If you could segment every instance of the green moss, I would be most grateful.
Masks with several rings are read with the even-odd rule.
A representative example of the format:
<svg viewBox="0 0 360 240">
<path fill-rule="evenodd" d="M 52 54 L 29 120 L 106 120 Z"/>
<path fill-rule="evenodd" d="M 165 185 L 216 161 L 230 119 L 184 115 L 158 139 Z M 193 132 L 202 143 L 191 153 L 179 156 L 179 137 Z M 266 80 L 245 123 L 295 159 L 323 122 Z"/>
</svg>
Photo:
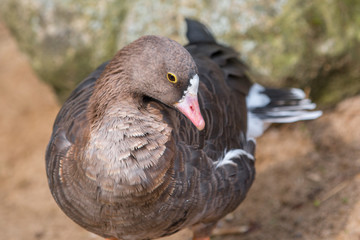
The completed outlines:
<svg viewBox="0 0 360 240">
<path fill-rule="evenodd" d="M 274 18 L 272 24 L 265 28 L 261 26 L 256 26 L 246 33 L 252 40 L 257 42 L 258 47 L 253 50 L 249 59 L 254 69 L 266 69 L 274 85 L 285 85 L 311 88 L 311 97 L 320 104 L 328 106 L 334 104 L 344 98 L 360 93 L 360 73 L 357 69 L 360 63 L 359 55 L 360 43 L 359 38 L 360 20 L 358 12 L 360 11 L 360 2 L 336 0 L 325 1 L 319 0 L 288 0 L 280 14 Z"/>
<path fill-rule="evenodd" d="M 321 203 L 319 200 L 315 200 L 313 203 L 314 206 L 316 207 L 320 207 Z"/>
<path fill-rule="evenodd" d="M 343 99 L 360 93 L 360 72 L 359 68 L 357 68 L 355 63 L 360 64 L 360 61 L 353 59 L 347 55 L 342 57 L 334 59 L 333 61 L 329 61 L 328 65 L 324 65 L 324 67 L 320 69 L 318 76 L 311 81 L 311 97 L 315 100 L 320 104 L 324 106 L 331 106 Z"/>
<path fill-rule="evenodd" d="M 94 70 L 94 66 L 87 60 L 94 57 L 92 53 L 91 49 L 86 48 L 82 49 L 77 49 L 74 54 L 64 59 L 60 65 L 51 64 L 51 56 L 44 56 L 44 61 L 46 61 L 45 58 L 47 58 L 49 64 L 42 63 L 37 71 L 40 77 L 50 83 L 54 89 L 61 102 L 63 102 L 78 83 L 88 75 Z"/>
</svg>

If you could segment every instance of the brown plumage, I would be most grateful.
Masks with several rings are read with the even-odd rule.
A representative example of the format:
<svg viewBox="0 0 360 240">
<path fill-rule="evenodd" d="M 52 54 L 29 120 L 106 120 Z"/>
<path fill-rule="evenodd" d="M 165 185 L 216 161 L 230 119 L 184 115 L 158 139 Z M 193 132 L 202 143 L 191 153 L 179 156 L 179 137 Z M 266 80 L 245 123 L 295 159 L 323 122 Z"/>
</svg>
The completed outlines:
<svg viewBox="0 0 360 240">
<path fill-rule="evenodd" d="M 235 209 L 245 197 L 254 179 L 254 142 L 246 139 L 247 123 L 246 97 L 251 84 L 245 73 L 246 67 L 237 58 L 237 54 L 231 49 L 219 45 L 204 32 L 200 39 L 190 36 L 190 44 L 184 48 L 177 43 L 166 38 L 154 36 L 145 36 L 120 50 L 110 62 L 102 65 L 79 85 L 64 104 L 57 117 L 46 155 L 46 166 L 49 185 L 54 198 L 62 210 L 73 220 L 86 229 L 103 237 L 130 240 L 153 239 L 172 234 L 186 227 L 192 227 L 196 239 L 208 237 L 219 219 Z M 200 79 L 198 96 L 201 113 L 205 122 L 205 127 L 201 132 L 175 107 L 189 88 L 197 74 Z M 169 72 L 178 77 L 175 84 L 166 78 Z M 194 124 L 199 120 L 197 127 L 202 130 L 201 115 L 192 120 Z"/>
</svg>

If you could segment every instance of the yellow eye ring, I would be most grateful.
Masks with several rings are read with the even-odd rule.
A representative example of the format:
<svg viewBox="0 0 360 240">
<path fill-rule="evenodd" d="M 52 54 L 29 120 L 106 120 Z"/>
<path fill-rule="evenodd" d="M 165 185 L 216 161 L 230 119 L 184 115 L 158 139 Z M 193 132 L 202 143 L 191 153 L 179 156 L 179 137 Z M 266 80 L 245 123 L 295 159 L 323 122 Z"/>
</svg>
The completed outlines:
<svg viewBox="0 0 360 240">
<path fill-rule="evenodd" d="M 167 78 L 170 82 L 175 84 L 175 82 L 176 84 L 178 80 L 176 75 L 172 73 L 168 72 L 167 74 Z"/>
</svg>

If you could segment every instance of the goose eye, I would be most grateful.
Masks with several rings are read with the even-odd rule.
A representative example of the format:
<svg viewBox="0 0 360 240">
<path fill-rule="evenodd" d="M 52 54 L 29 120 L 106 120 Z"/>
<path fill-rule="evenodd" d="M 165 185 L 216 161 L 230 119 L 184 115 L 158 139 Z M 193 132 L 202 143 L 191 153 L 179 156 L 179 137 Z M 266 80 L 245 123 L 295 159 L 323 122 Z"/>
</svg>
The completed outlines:
<svg viewBox="0 0 360 240">
<path fill-rule="evenodd" d="M 167 73 L 167 79 L 172 83 L 176 83 L 178 80 L 176 75 L 172 73 L 168 72 L 170 73 Z"/>
</svg>

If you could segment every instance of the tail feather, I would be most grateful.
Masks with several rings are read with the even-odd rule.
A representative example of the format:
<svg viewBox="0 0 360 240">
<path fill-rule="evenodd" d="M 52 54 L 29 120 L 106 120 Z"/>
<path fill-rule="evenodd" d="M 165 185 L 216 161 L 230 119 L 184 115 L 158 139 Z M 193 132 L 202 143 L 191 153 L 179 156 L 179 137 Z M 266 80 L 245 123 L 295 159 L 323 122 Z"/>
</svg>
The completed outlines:
<svg viewBox="0 0 360 240">
<path fill-rule="evenodd" d="M 247 136 L 253 138 L 260 136 L 271 123 L 287 123 L 306 120 L 316 119 L 322 115 L 322 111 L 313 111 L 317 105 L 306 98 L 306 94 L 300 89 L 293 88 L 285 89 L 265 88 L 257 83 L 252 85 L 245 72 L 248 67 L 238 59 L 238 55 L 234 50 L 216 44 L 216 40 L 205 25 L 195 20 L 186 18 L 187 30 L 186 35 L 189 41 L 189 45 L 206 44 L 202 49 L 203 53 L 205 51 L 214 62 L 219 65 L 224 72 L 227 82 L 232 89 L 235 89 L 242 93 L 247 94 L 248 126 Z"/>
<path fill-rule="evenodd" d="M 294 88 L 284 89 L 264 88 L 263 89 L 262 93 L 266 95 L 274 101 L 280 100 L 283 101 L 292 101 L 301 100 L 305 98 L 306 96 L 304 92 L 300 89 Z"/>
<path fill-rule="evenodd" d="M 247 98 L 248 116 L 248 131 L 247 133 L 248 137 L 257 137 L 261 135 L 271 123 L 287 123 L 299 121 L 316 119 L 322 115 L 322 111 L 310 111 L 316 108 L 316 104 L 307 99 L 305 93 L 300 89 L 293 88 L 289 89 L 279 89 L 265 88 L 258 84 L 254 84 L 251 88 Z"/>
<path fill-rule="evenodd" d="M 187 38 L 191 44 L 196 43 L 216 43 L 216 41 L 214 37 L 210 32 L 206 26 L 199 22 L 198 21 L 187 18 L 186 19 L 187 29 L 187 33 L 186 34 Z"/>
</svg>

